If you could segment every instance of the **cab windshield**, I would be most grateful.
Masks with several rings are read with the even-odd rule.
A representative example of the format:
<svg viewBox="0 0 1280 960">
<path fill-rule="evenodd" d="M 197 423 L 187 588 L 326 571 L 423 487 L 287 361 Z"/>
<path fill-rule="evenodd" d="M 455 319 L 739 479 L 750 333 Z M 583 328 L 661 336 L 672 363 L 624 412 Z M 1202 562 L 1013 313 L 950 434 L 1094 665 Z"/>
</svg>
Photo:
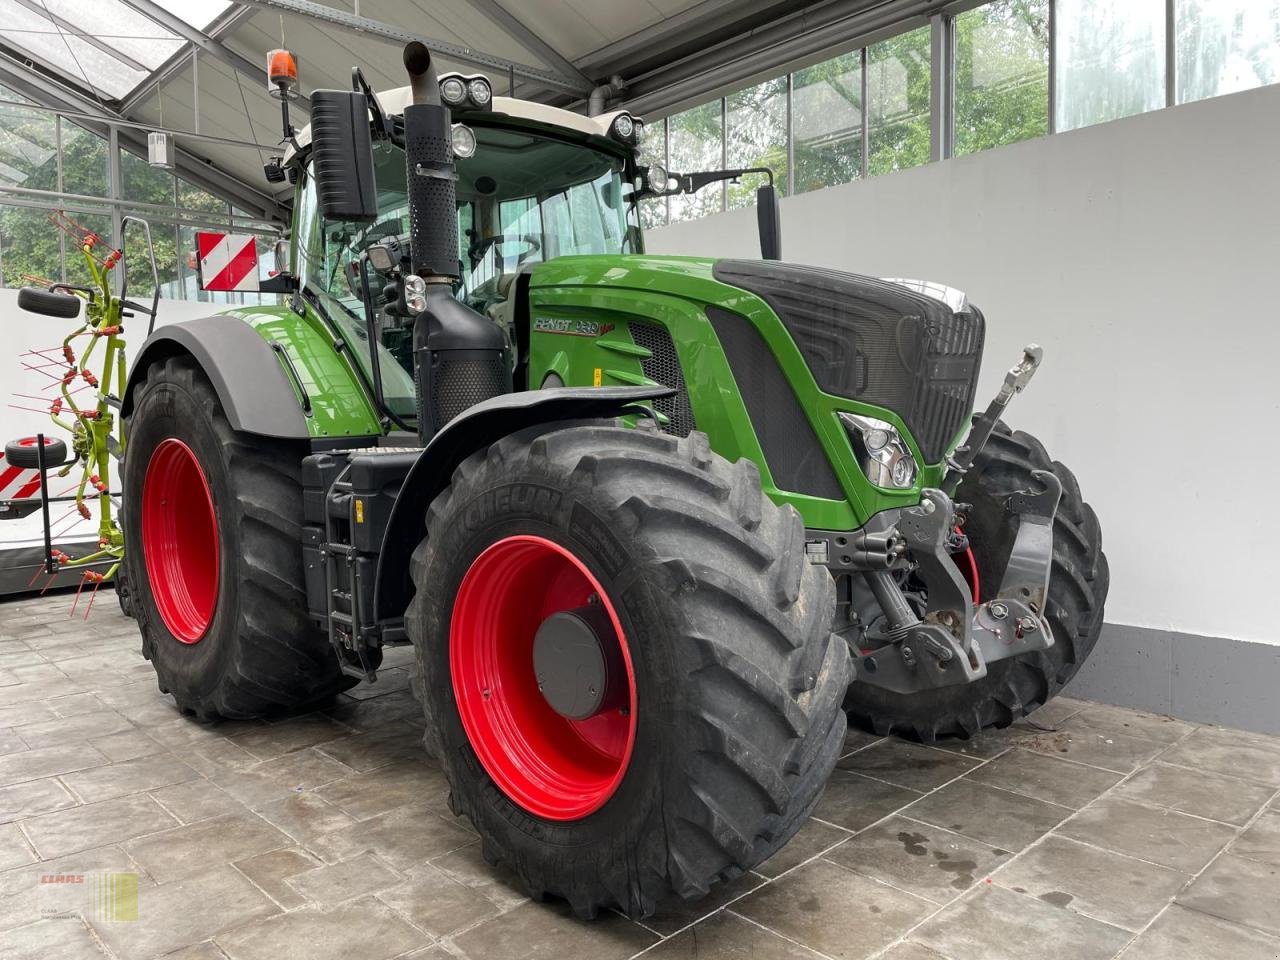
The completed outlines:
<svg viewBox="0 0 1280 960">
<path fill-rule="evenodd" d="M 508 300 L 517 271 L 530 264 L 570 254 L 611 254 L 639 252 L 640 231 L 625 160 L 615 154 L 529 130 L 474 125 L 477 147 L 473 157 L 458 159 L 457 203 L 460 281 L 457 297 L 510 330 L 511 312 Z M 299 206 L 296 272 L 352 346 L 368 374 L 372 375 L 360 276 L 360 256 L 367 247 L 389 237 L 408 238 L 409 226 L 403 150 L 381 141 L 374 146 L 379 216 L 373 224 L 324 220 L 319 211 L 313 183 L 305 171 Z M 415 412 L 411 340 L 407 329 L 389 329 L 384 321 L 379 348 L 379 368 L 385 397 L 393 413 L 406 418 Z"/>
</svg>

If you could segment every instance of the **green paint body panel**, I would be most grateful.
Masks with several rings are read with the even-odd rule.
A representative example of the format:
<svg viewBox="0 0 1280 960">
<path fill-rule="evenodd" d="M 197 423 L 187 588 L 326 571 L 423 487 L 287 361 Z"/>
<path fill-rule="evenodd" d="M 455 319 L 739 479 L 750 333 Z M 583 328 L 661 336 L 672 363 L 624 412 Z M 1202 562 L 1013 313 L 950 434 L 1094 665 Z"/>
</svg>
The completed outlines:
<svg viewBox="0 0 1280 960">
<path fill-rule="evenodd" d="M 846 411 L 873 416 L 895 424 L 921 463 L 919 448 L 895 412 L 821 392 L 793 339 L 772 309 L 759 296 L 715 280 L 712 259 L 622 255 L 559 258 L 533 268 L 529 291 L 531 331 L 529 383 L 537 386 L 553 372 L 568 386 L 650 384 L 641 367 L 649 352 L 633 343 L 627 323 L 638 320 L 665 327 L 676 347 L 697 428 L 708 435 L 713 449 L 730 460 L 746 457 L 758 464 L 766 491 L 776 502 L 793 504 L 809 527 L 834 530 L 855 530 L 881 510 L 918 503 L 922 487 L 940 484 L 945 468 L 941 463 L 924 466 L 911 490 L 893 491 L 873 486 L 863 474 L 837 412 Z M 768 344 L 813 428 L 847 500 L 832 500 L 781 490 L 775 484 L 726 357 L 705 311 L 711 305 L 746 317 Z"/>
<path fill-rule="evenodd" d="M 338 350 L 340 340 L 325 322 L 306 304 L 302 316 L 287 306 L 246 307 L 223 312 L 248 324 L 268 343 L 279 343 L 288 357 L 311 402 L 312 412 L 305 420 L 311 439 L 378 436 L 384 432 L 374 405 L 352 364 L 353 360 L 348 349 Z M 278 357 L 283 375 L 291 385 L 296 384 L 292 374 Z"/>
</svg>

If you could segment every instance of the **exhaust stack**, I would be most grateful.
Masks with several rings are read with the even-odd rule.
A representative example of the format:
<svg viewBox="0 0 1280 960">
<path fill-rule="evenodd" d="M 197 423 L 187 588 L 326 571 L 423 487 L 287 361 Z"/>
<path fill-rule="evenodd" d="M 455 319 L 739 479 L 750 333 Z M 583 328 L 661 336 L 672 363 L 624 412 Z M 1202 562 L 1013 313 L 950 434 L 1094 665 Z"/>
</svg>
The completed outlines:
<svg viewBox="0 0 1280 960">
<path fill-rule="evenodd" d="M 450 111 L 440 103 L 438 82 L 430 51 L 422 43 L 414 41 L 405 47 L 403 60 L 410 79 L 413 102 L 404 111 L 406 168 L 413 272 L 430 284 L 451 284 L 459 277 L 456 211 L 456 174 L 453 160 Z"/>
</svg>

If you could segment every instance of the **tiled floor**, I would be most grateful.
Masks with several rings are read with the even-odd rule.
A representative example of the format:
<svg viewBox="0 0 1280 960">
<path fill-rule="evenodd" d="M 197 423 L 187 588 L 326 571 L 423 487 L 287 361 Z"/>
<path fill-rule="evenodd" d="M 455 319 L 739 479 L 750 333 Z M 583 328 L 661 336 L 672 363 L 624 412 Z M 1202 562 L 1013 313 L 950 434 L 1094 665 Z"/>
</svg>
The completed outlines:
<svg viewBox="0 0 1280 960">
<path fill-rule="evenodd" d="M 614 914 L 587 924 L 571 918 L 562 903 L 534 904 L 481 861 L 475 834 L 446 810 L 443 776 L 420 752 L 417 708 L 408 691 L 404 650 L 374 687 L 357 688 L 330 711 L 270 723 L 204 726 L 180 717 L 137 652 L 136 634 L 105 596 L 88 623 L 67 619 L 68 597 L 0 603 L 0 958 L 179 958 L 186 960 L 465 958 L 480 960 L 654 958 L 981 960 L 1280 959 L 1280 739 L 1195 725 L 1080 701 L 1059 700 L 1005 735 L 935 748 L 853 734 L 814 820 L 778 856 L 701 903 L 673 905 L 639 925 Z M 137 876 L 137 920 L 103 920 L 134 901 L 90 899 L 87 888 L 103 872 Z M 42 919 L 42 909 L 71 911 L 72 919 Z"/>
</svg>

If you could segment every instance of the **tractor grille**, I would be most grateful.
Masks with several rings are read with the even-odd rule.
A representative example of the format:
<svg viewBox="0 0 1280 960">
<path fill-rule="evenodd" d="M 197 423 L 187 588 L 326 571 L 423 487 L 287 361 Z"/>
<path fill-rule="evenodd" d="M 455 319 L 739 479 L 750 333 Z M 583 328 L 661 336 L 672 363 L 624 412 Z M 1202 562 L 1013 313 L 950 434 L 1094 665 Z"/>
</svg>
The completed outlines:
<svg viewBox="0 0 1280 960">
<path fill-rule="evenodd" d="M 779 489 L 823 498 L 843 500 L 845 496 L 813 429 L 767 343 L 747 318 L 713 306 L 707 308 L 707 314 L 724 351 L 774 482 Z"/>
<path fill-rule="evenodd" d="M 971 410 L 984 340 L 984 319 L 979 309 L 966 302 L 956 311 L 943 300 L 916 291 L 898 283 L 831 270 L 771 262 L 721 261 L 713 270 L 720 281 L 753 292 L 766 301 L 795 340 L 820 390 L 892 410 L 903 419 L 928 463 L 940 462 Z"/>
<path fill-rule="evenodd" d="M 678 356 L 671 337 L 666 328 L 659 325 L 640 321 L 631 321 L 628 325 L 632 339 L 637 345 L 650 351 L 650 356 L 641 362 L 642 370 L 647 378 L 677 391 L 674 395 L 653 401 L 653 407 L 668 420 L 663 426 L 664 432 L 681 437 L 687 436 L 696 426 Z"/>
</svg>

